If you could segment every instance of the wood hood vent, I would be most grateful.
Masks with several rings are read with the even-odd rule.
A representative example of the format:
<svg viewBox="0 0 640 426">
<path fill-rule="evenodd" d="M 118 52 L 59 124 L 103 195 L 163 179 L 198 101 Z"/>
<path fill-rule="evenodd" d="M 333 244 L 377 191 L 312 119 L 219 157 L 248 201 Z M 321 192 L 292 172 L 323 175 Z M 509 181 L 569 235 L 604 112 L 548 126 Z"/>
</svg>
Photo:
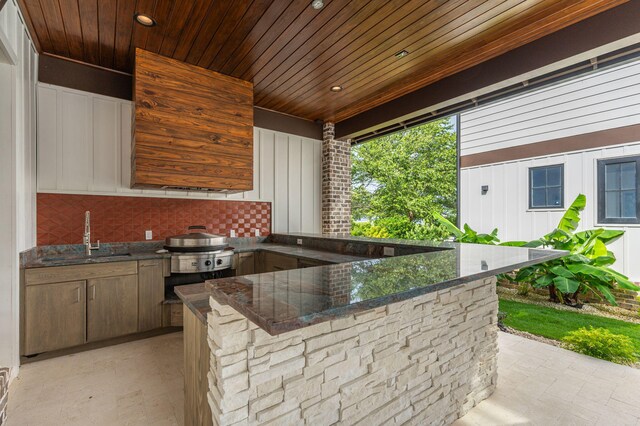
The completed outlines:
<svg viewBox="0 0 640 426">
<path fill-rule="evenodd" d="M 231 192 L 249 191 L 253 189 L 253 87 L 252 83 L 162 56 L 136 48 L 133 97 L 135 108 L 133 128 L 132 165 L 131 188 L 147 188 Z"/>
</svg>

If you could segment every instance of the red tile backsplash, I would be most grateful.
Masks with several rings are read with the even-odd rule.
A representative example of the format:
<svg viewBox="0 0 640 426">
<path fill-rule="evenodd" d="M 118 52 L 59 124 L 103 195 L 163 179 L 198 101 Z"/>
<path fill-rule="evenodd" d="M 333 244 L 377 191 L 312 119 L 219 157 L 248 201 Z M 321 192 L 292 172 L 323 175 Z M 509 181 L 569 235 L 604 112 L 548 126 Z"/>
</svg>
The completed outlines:
<svg viewBox="0 0 640 426">
<path fill-rule="evenodd" d="M 168 236 L 186 233 L 189 225 L 205 225 L 209 233 L 228 235 L 234 228 L 238 237 L 254 236 L 253 229 L 260 229 L 261 235 L 268 235 L 271 230 L 271 203 L 221 200 L 204 200 L 169 198 L 56 194 L 38 193 L 37 198 L 37 245 L 72 244 L 81 244 L 84 230 L 84 211 L 91 211 L 91 233 L 92 241 L 111 242 L 145 241 L 145 230 L 153 230 L 153 240 L 162 240 Z"/>
</svg>

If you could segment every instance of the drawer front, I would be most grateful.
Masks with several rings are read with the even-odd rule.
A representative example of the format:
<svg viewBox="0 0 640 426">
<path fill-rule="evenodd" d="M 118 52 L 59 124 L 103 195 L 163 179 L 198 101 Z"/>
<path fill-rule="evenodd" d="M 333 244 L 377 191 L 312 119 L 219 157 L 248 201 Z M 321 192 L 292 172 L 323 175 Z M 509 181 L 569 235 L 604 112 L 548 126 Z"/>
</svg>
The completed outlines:
<svg viewBox="0 0 640 426">
<path fill-rule="evenodd" d="M 298 261 L 296 257 L 294 257 L 267 252 L 264 252 L 263 262 L 264 272 L 270 272 L 281 271 L 286 270 L 297 269 Z"/>
<path fill-rule="evenodd" d="M 137 261 L 126 261 L 124 262 L 112 262 L 97 264 L 76 265 L 29 269 L 25 270 L 25 283 L 27 286 L 32 285 L 63 282 L 116 276 L 133 275 L 138 273 Z"/>
</svg>

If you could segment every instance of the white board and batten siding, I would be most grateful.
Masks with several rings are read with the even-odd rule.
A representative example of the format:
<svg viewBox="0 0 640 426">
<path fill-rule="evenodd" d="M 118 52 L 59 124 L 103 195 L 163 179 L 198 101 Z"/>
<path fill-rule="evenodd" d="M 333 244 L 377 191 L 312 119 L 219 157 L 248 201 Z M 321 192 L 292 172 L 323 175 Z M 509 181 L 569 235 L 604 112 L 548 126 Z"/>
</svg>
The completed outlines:
<svg viewBox="0 0 640 426">
<path fill-rule="evenodd" d="M 564 164 L 564 207 L 568 206 L 579 193 L 587 195 L 587 207 L 582 215 L 581 229 L 600 227 L 626 230 L 625 236 L 610 246 L 618 258 L 615 268 L 640 282 L 640 225 L 602 225 L 597 223 L 597 160 L 640 154 L 640 133 L 636 141 L 620 145 L 515 160 L 461 169 L 460 182 L 460 223 L 468 223 L 473 228 L 486 233 L 498 227 L 501 240 L 528 240 L 536 238 L 552 230 L 565 211 L 561 209 L 529 209 L 529 168 L 547 165 Z M 522 95 L 507 99 L 461 114 L 461 156 L 469 155 L 631 125 L 640 124 L 640 60 L 596 72 Z M 487 194 L 481 195 L 482 185 L 489 185 Z"/>
<path fill-rule="evenodd" d="M 321 141 L 260 128 L 254 128 L 254 190 L 247 192 L 228 194 L 210 192 L 133 189 L 129 187 L 131 167 L 131 127 L 133 104 L 129 101 L 47 84 L 38 83 L 38 192 L 54 193 L 214 199 L 272 202 L 273 232 L 321 232 Z"/>
<path fill-rule="evenodd" d="M 0 12 L 0 201 L 0 234 L 2 238 L 0 245 L 0 367 L 10 367 L 10 381 L 17 375 L 19 357 L 19 252 L 35 246 L 36 154 L 36 89 L 38 56 L 26 29 L 15 0 L 8 0 Z"/>
</svg>

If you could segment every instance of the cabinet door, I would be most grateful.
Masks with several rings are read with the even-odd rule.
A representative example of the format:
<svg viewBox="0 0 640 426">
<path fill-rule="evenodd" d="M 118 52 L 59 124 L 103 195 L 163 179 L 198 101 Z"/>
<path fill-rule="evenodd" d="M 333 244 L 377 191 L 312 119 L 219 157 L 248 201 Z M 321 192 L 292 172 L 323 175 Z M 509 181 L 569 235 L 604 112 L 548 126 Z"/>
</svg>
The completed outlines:
<svg viewBox="0 0 640 426">
<path fill-rule="evenodd" d="M 269 252 L 264 252 L 262 261 L 264 270 L 264 272 L 270 272 L 281 271 L 286 270 L 297 269 L 297 258 L 289 256 L 277 254 Z"/>
<path fill-rule="evenodd" d="M 138 275 L 128 275 L 116 277 L 93 279 L 87 281 L 87 342 L 91 342 L 124 335 L 136 332 L 138 327 Z"/>
<path fill-rule="evenodd" d="M 25 286 L 24 307 L 24 356 L 83 344 L 85 342 L 86 304 L 85 281 L 75 281 L 71 282 Z"/>
<path fill-rule="evenodd" d="M 236 271 L 237 276 L 255 274 L 255 257 L 253 252 L 246 253 L 238 253 L 238 265 Z"/>
<path fill-rule="evenodd" d="M 149 260 L 139 261 L 138 276 L 138 331 L 145 331 L 162 327 L 162 304 L 164 300 L 164 290 L 163 259 Z"/>
</svg>

